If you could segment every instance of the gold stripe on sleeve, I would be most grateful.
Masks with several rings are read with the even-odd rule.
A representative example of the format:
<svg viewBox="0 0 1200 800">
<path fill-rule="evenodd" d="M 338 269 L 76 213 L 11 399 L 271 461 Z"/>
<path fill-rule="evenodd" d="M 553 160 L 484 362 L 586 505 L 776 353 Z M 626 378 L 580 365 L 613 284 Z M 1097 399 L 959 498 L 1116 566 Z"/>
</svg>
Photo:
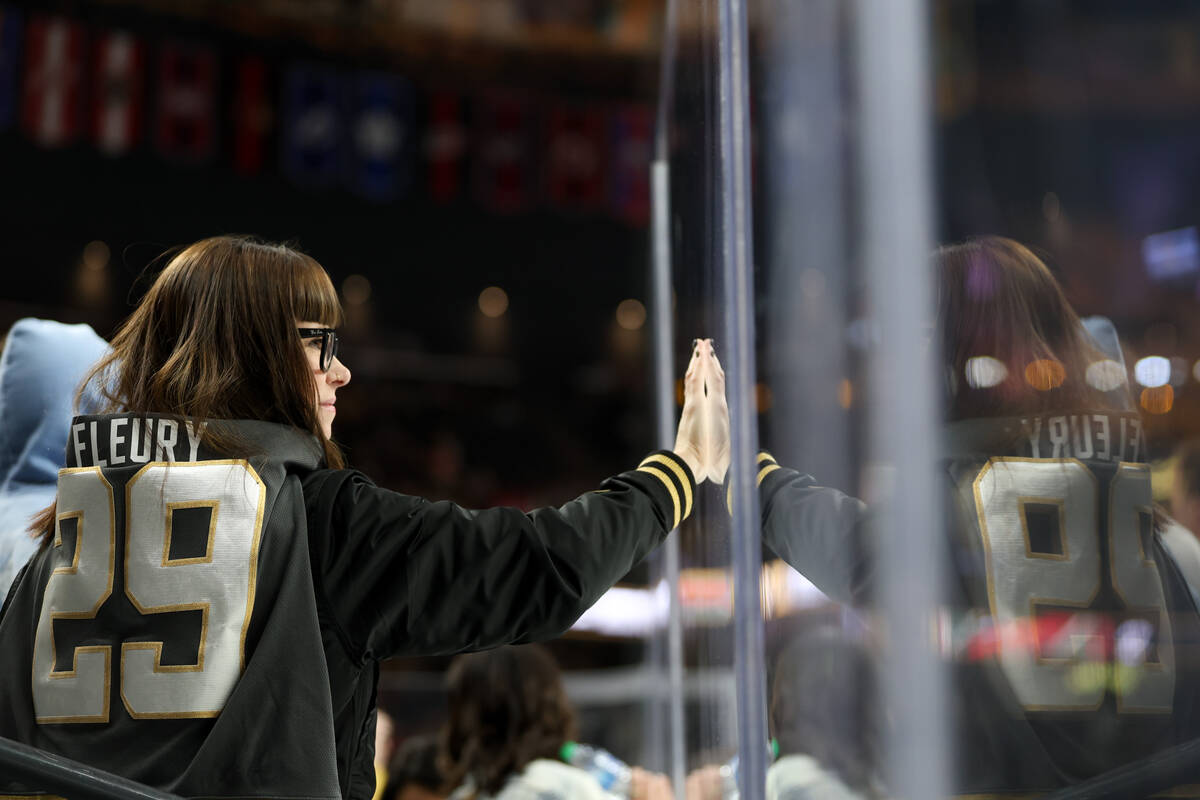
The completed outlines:
<svg viewBox="0 0 1200 800">
<path fill-rule="evenodd" d="M 765 466 L 758 472 L 757 479 L 757 486 L 761 486 L 764 479 L 769 473 L 780 468 L 778 464 L 771 463 Z"/>
<path fill-rule="evenodd" d="M 765 451 L 760 451 L 757 456 L 757 463 L 761 464 L 764 462 L 768 462 L 775 463 L 776 459 L 769 453 Z"/>
<path fill-rule="evenodd" d="M 667 456 L 660 453 L 656 453 L 646 458 L 638 467 L 643 467 L 653 463 L 661 463 L 667 466 L 678 478 L 684 494 L 684 506 L 681 520 L 689 518 L 693 503 L 693 495 L 690 482 L 684 470 L 674 461 Z"/>
<path fill-rule="evenodd" d="M 674 521 L 672 525 L 672 529 L 679 525 L 681 512 L 681 507 L 679 495 L 673 483 L 668 475 L 660 469 L 654 466 L 645 466 L 637 468 L 638 470 L 654 476 L 660 480 L 666 488 L 672 499 L 674 507 Z"/>
</svg>

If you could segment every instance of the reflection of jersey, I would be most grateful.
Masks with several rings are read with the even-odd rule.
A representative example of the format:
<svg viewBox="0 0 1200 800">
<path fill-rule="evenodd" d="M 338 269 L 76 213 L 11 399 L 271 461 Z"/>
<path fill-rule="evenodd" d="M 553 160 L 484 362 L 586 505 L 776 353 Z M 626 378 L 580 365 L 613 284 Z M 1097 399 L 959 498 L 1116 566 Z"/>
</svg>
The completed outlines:
<svg viewBox="0 0 1200 800">
<path fill-rule="evenodd" d="M 953 730 L 957 792 L 1029 791 L 1069 785 L 1200 735 L 1200 677 L 1185 653 L 1200 627 L 1200 615 L 1178 569 L 1154 531 L 1148 468 L 1143 464 L 1140 425 L 1135 414 L 1075 413 L 1024 419 L 963 421 L 950 426 L 946 435 L 950 580 L 948 604 L 955 620 Z M 837 600 L 868 603 L 875 566 L 867 559 L 867 510 L 860 502 L 777 465 L 765 454 L 760 465 L 765 543 Z"/>
<path fill-rule="evenodd" d="M 374 699 L 380 659 L 402 654 L 446 653 L 556 636 L 690 511 L 693 483 L 685 465 L 671 453 L 661 453 L 560 509 L 471 511 L 379 489 L 358 472 L 321 469 L 314 439 L 278 425 L 249 422 L 225 423 L 257 455 L 246 459 L 214 458 L 190 426 L 155 416 L 77 417 L 60 481 L 54 542 L 41 548 L 19 578 L 0 616 L 0 734 L 184 796 L 368 798 L 373 788 Z M 39 787 L 12 785 L 0 777 L 0 793 L 33 794 Z"/>
</svg>

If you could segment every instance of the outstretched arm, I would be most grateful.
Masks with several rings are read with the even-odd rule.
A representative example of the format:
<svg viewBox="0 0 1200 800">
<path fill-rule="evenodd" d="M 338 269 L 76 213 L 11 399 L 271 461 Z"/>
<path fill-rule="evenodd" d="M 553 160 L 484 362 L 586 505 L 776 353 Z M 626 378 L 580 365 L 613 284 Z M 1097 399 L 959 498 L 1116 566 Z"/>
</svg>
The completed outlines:
<svg viewBox="0 0 1200 800">
<path fill-rule="evenodd" d="M 595 490 L 557 508 L 541 508 L 527 513 L 515 508 L 466 509 L 449 502 L 434 502 L 379 488 L 361 473 L 349 471 L 316 471 L 304 479 L 311 554 L 323 613 L 333 622 L 350 656 L 364 661 L 406 654 L 442 654 L 545 639 L 559 635 L 691 513 L 697 480 L 694 473 L 703 463 L 702 375 L 694 354 L 685 383 L 685 399 L 675 451 L 653 452 L 635 469 L 606 480 Z"/>
</svg>

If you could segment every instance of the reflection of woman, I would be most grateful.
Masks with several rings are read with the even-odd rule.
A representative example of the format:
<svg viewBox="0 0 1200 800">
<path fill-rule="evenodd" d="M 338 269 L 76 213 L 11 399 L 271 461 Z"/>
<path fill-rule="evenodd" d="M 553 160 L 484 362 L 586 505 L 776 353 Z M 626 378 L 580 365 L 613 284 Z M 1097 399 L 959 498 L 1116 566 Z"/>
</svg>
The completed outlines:
<svg viewBox="0 0 1200 800">
<path fill-rule="evenodd" d="M 839 631 L 818 631 L 790 643 L 776 663 L 770 701 L 770 724 L 779 754 L 767 773 L 767 800 L 853 800 L 880 795 L 876 773 L 880 769 L 877 695 L 871 659 L 863 647 L 842 639 Z"/>
<path fill-rule="evenodd" d="M 330 439 L 338 392 L 351 376 L 336 354 L 340 307 L 328 276 L 315 260 L 287 247 L 221 236 L 188 246 L 169 263 L 116 336 L 93 381 L 109 391 L 109 415 L 76 418 L 55 506 L 40 519 L 41 548 L 14 585 L 0 619 L 0 734 L 184 796 L 371 797 L 374 706 L 379 660 L 400 654 L 445 653 L 556 636 L 691 511 L 699 438 L 694 378 L 688 381 L 678 453 L 663 451 L 561 508 L 471 510 L 379 489 L 363 474 L 341 468 L 342 456 Z M 0 776 L 0 793 L 30 794 L 43 790 Z"/>
<path fill-rule="evenodd" d="M 941 344 L 945 358 L 947 427 L 944 434 L 950 581 L 946 603 L 955 616 L 954 725 L 956 792 L 992 792 L 1048 789 L 1080 781 L 1200 733 L 1200 685 L 1186 661 L 1174 657 L 1174 642 L 1196 625 L 1197 612 L 1174 564 L 1150 529 L 1150 487 L 1139 418 L 1123 408 L 1125 386 L 1114 387 L 1112 366 L 1095 348 L 1050 272 L 1030 251 L 1012 240 L 990 237 L 939 250 Z M 863 503 L 780 465 L 764 452 L 758 462 L 764 542 L 834 599 L 869 605 L 875 572 L 888 567 L 870 560 L 868 510 Z M 714 361 L 704 363 L 706 378 L 720 371 Z M 895 489 L 903 491 L 902 468 Z"/>
</svg>

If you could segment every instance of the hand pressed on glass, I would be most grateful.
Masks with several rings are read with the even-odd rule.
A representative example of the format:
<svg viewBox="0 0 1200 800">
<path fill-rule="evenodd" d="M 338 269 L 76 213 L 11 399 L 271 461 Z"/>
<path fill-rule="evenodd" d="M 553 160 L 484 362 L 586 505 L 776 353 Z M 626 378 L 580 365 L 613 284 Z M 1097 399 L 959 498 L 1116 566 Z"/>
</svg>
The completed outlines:
<svg viewBox="0 0 1200 800">
<path fill-rule="evenodd" d="M 724 374 L 714 352 L 711 339 L 701 339 L 696 342 L 684 379 L 684 405 L 678 429 L 674 452 L 686 461 L 693 472 L 697 483 L 703 482 L 706 478 L 718 483 L 723 482 L 730 461 L 729 412 L 725 395 Z"/>
</svg>

